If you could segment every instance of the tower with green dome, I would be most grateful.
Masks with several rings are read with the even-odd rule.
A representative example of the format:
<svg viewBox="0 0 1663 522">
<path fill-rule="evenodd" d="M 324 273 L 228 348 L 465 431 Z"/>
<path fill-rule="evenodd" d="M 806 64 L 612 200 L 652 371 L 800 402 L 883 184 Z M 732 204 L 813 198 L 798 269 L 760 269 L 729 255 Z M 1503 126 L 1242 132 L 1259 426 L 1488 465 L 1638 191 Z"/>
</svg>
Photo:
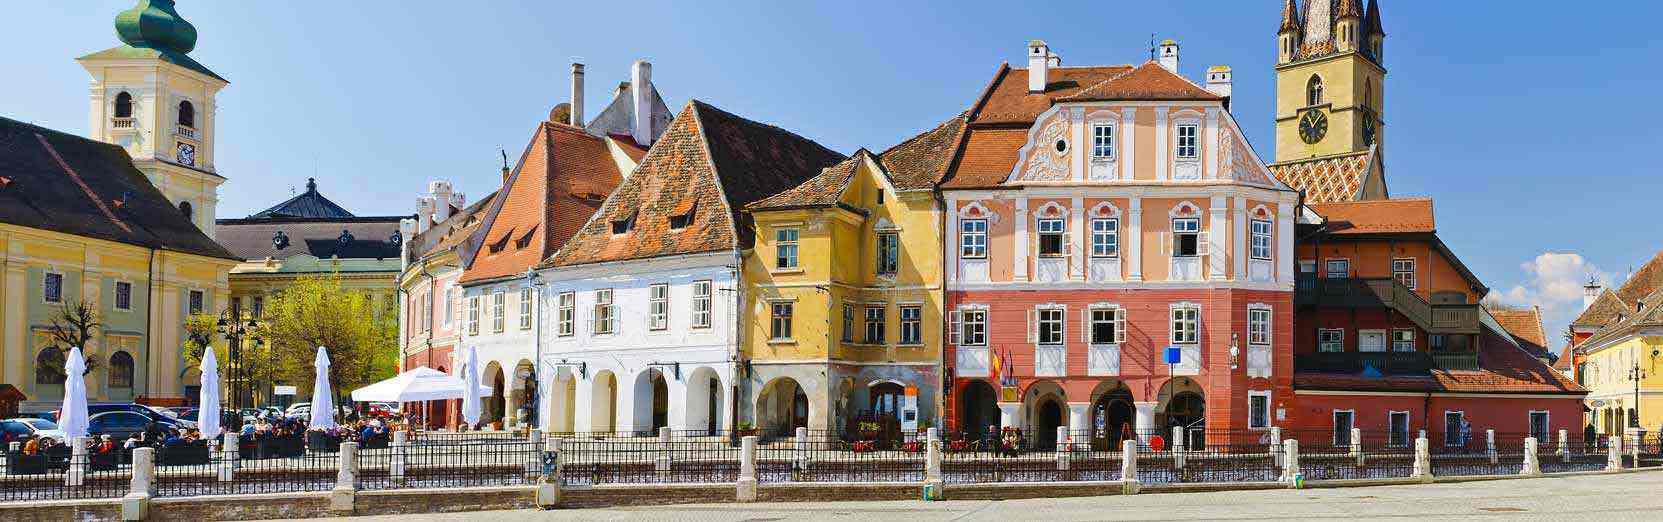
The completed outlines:
<svg viewBox="0 0 1663 522">
<path fill-rule="evenodd" d="M 173 0 L 138 0 L 134 6 L 115 15 L 114 30 L 121 45 L 76 58 L 92 77 L 90 127 L 91 138 L 124 146 L 136 164 L 165 195 L 204 232 L 213 237 L 218 188 L 225 180 L 214 166 L 214 140 L 217 114 L 215 96 L 229 81 L 190 56 L 198 42 L 197 28 L 181 15 Z"/>
</svg>

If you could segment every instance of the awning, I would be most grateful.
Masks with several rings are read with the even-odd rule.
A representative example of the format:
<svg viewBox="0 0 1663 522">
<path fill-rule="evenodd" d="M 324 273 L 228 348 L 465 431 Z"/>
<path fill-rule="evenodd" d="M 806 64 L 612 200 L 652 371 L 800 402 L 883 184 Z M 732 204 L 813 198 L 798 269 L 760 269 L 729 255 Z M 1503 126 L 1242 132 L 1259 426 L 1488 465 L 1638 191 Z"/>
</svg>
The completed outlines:
<svg viewBox="0 0 1663 522">
<path fill-rule="evenodd" d="M 433 400 L 461 399 L 464 395 L 465 385 L 462 379 L 422 366 L 407 371 L 389 379 L 355 390 L 351 394 L 353 400 L 359 402 L 415 402 Z M 490 395 L 491 391 L 489 387 L 481 386 L 481 395 Z"/>
</svg>

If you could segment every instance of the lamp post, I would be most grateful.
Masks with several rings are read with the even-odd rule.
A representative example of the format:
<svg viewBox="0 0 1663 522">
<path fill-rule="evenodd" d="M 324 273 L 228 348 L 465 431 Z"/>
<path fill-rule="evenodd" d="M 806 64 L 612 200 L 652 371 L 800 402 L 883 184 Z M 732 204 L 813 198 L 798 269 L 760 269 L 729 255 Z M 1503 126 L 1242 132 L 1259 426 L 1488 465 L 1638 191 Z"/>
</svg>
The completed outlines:
<svg viewBox="0 0 1663 522">
<path fill-rule="evenodd" d="M 1633 427 L 1639 427 L 1640 388 L 1640 384 L 1647 376 L 1647 371 L 1638 364 L 1638 358 L 1633 363 L 1633 367 L 1628 371 L 1628 376 L 1634 383 L 1634 405 L 1632 413 L 1629 416 L 1629 425 L 1622 428 Z"/>
<path fill-rule="evenodd" d="M 235 412 L 233 425 L 240 429 L 242 420 L 242 398 L 245 392 L 250 392 L 249 379 L 244 357 L 242 340 L 250 337 L 256 347 L 263 345 L 263 340 L 255 332 L 261 323 L 249 316 L 245 322 L 238 306 L 234 305 L 222 313 L 215 326 L 215 331 L 226 338 L 228 345 L 228 376 L 230 377 L 231 391 L 230 409 Z"/>
<path fill-rule="evenodd" d="M 524 376 L 525 382 L 530 383 L 529 388 L 541 393 L 540 383 L 536 381 L 542 362 L 541 356 L 542 322 L 543 315 L 539 309 L 542 305 L 541 300 L 541 288 L 545 284 L 536 271 L 535 267 L 529 267 L 525 273 L 526 287 L 533 289 L 533 300 L 532 311 L 534 323 L 534 350 L 533 367 L 530 376 Z M 528 395 L 525 401 L 531 401 L 532 407 L 526 409 L 532 418 L 541 421 L 540 415 L 538 411 L 541 407 L 540 397 L 533 395 Z M 521 419 L 529 424 L 529 420 Z"/>
</svg>

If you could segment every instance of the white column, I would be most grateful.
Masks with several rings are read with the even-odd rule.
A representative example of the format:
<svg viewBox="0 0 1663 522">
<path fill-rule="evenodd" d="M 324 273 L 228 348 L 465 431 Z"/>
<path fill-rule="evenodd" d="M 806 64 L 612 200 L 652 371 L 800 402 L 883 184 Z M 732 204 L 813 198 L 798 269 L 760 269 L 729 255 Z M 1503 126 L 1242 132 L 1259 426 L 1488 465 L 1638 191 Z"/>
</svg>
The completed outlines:
<svg viewBox="0 0 1663 522">
<path fill-rule="evenodd" d="M 578 379 L 575 387 L 576 395 L 574 402 L 575 409 L 573 432 L 592 432 L 598 428 L 593 421 L 593 415 L 595 396 L 593 388 L 594 384 L 588 379 Z"/>
<path fill-rule="evenodd" d="M 757 479 L 756 462 L 758 437 L 753 435 L 743 437 L 740 458 L 740 471 L 737 483 L 737 500 L 741 502 L 750 502 L 756 500 L 757 488 Z"/>
<path fill-rule="evenodd" d="M 1300 469 L 1299 460 L 1299 443 L 1298 439 L 1288 439 L 1283 442 L 1283 467 L 1280 480 L 1284 482 L 1293 482 Z"/>
<path fill-rule="evenodd" d="M 69 440 L 72 446 L 69 466 L 64 475 L 66 486 L 82 486 L 89 461 L 88 446 L 90 437 L 75 437 Z"/>
<path fill-rule="evenodd" d="M 1168 159 L 1171 155 L 1168 145 L 1167 114 L 1168 110 L 1165 106 L 1155 108 L 1156 118 L 1154 131 L 1155 137 L 1155 148 L 1156 158 L 1155 165 L 1156 171 L 1154 179 L 1161 181 L 1169 179 L 1168 170 Z"/>
<path fill-rule="evenodd" d="M 1537 454 L 1538 448 L 1538 440 L 1534 437 L 1527 437 L 1524 442 L 1524 459 L 1523 468 L 1520 474 L 1527 475 L 1542 475 L 1539 458 Z"/>
<path fill-rule="evenodd" d="M 1072 181 L 1080 181 L 1086 179 L 1089 166 L 1086 153 L 1090 146 L 1086 133 L 1086 127 L 1084 119 L 1084 109 L 1079 107 L 1072 107 L 1067 112 L 1071 126 L 1071 142 L 1073 146 L 1071 152 L 1072 159 L 1070 172 Z"/>
<path fill-rule="evenodd" d="M 1139 282 L 1144 279 L 1141 272 L 1143 255 L 1142 246 L 1142 232 L 1141 219 L 1142 215 L 1141 198 L 1135 196 L 1129 199 L 1128 222 L 1125 232 L 1125 249 L 1122 255 L 1127 264 L 1127 282 Z"/>
<path fill-rule="evenodd" d="M 1029 254 L 1028 249 L 1029 242 L 1028 225 L 1028 203 L 1026 197 L 1018 196 L 1016 202 L 1013 249 L 1013 279 L 1017 281 L 1026 281 L 1028 277 Z"/>
<path fill-rule="evenodd" d="M 1117 163 L 1123 171 L 1119 179 L 1130 180 L 1135 178 L 1135 156 L 1136 147 L 1135 142 L 1136 134 L 1136 107 L 1124 107 L 1122 111 L 1122 118 L 1121 123 L 1117 129 L 1120 142 L 1116 151 L 1119 156 Z"/>
<path fill-rule="evenodd" d="M 1085 216 L 1085 202 L 1083 197 L 1076 196 L 1071 199 L 1070 230 L 1070 240 L 1073 246 L 1070 250 L 1069 263 L 1069 276 L 1075 280 L 1083 280 L 1090 253 Z"/>
<path fill-rule="evenodd" d="M 1231 212 L 1233 229 L 1231 254 L 1232 258 L 1232 279 L 1239 281 L 1244 281 L 1248 279 L 1247 264 L 1251 239 L 1248 234 L 1247 198 L 1239 196 L 1233 199 Z"/>
<path fill-rule="evenodd" d="M 1231 250 L 1226 246 L 1226 242 L 1230 240 L 1228 232 L 1232 229 L 1227 206 L 1228 198 L 1221 196 L 1210 197 L 1210 219 L 1208 239 L 1210 244 L 1210 253 L 1208 257 L 1208 264 L 1209 278 L 1214 281 L 1221 281 L 1225 280 Z"/>
<path fill-rule="evenodd" d="M 1123 491 L 1129 493 L 1135 492 L 1138 483 L 1137 476 L 1137 462 L 1138 442 L 1133 440 L 1124 440 L 1122 443 L 1122 480 L 1126 487 Z"/>
<path fill-rule="evenodd" d="M 391 446 L 392 452 L 389 465 L 389 475 L 394 484 L 403 484 L 404 480 L 406 464 L 406 457 L 408 450 L 408 433 L 402 430 L 394 430 L 393 437 Z"/>
<path fill-rule="evenodd" d="M 1206 113 L 1203 145 L 1203 178 L 1208 179 L 1218 179 L 1217 163 L 1216 159 L 1221 147 L 1226 146 L 1218 141 L 1218 130 L 1219 110 L 1208 107 Z"/>
<path fill-rule="evenodd" d="M 946 197 L 944 210 L 947 220 L 946 234 L 943 239 L 946 245 L 946 280 L 948 289 L 958 282 L 958 275 L 960 248 L 960 225 L 957 209 L 959 204 L 955 198 Z"/>
<path fill-rule="evenodd" d="M 1432 478 L 1429 442 L 1423 433 L 1415 439 L 1415 458 L 1411 477 L 1419 479 L 1423 482 L 1430 482 Z"/>
<path fill-rule="evenodd" d="M 1153 418 L 1153 410 L 1157 403 L 1152 402 L 1135 402 L 1134 405 L 1136 411 L 1134 424 L 1137 436 L 1140 442 L 1147 443 L 1149 435 L 1153 434 L 1155 429 Z"/>
<path fill-rule="evenodd" d="M 1292 284 L 1294 277 L 1295 216 L 1296 210 L 1293 204 L 1288 202 L 1282 202 L 1277 205 L 1275 241 L 1276 245 L 1276 280 L 1285 284 Z"/>
</svg>

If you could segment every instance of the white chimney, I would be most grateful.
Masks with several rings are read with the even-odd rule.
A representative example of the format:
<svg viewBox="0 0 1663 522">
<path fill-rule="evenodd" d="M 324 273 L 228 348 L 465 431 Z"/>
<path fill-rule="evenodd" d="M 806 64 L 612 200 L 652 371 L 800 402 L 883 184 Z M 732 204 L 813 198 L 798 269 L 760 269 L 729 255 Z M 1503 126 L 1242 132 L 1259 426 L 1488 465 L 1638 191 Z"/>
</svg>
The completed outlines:
<svg viewBox="0 0 1663 522">
<path fill-rule="evenodd" d="M 417 198 L 416 224 L 414 228 L 416 232 L 422 232 L 426 231 L 433 215 L 436 204 L 431 196 L 421 196 Z"/>
<path fill-rule="evenodd" d="M 1224 104 L 1227 111 L 1229 107 L 1229 100 L 1232 94 L 1232 70 L 1229 66 L 1223 65 L 1216 65 L 1208 68 L 1205 89 L 1214 94 L 1225 98 Z"/>
<path fill-rule="evenodd" d="M 638 60 L 633 63 L 631 85 L 632 102 L 634 111 L 634 121 L 632 127 L 632 134 L 636 142 L 643 146 L 650 146 L 653 138 L 652 119 L 653 108 L 652 103 L 651 64 L 645 60 Z"/>
<path fill-rule="evenodd" d="M 1179 61 L 1179 46 L 1174 40 L 1168 39 L 1162 42 L 1159 47 L 1159 64 L 1174 73 L 1178 73 Z"/>
<path fill-rule="evenodd" d="M 1031 94 L 1044 92 L 1048 83 L 1048 71 L 1052 55 L 1049 50 L 1048 46 L 1043 40 L 1034 39 L 1028 45 L 1028 90 Z"/>
<path fill-rule="evenodd" d="M 584 64 L 574 62 L 571 66 L 571 95 L 569 124 L 580 127 L 584 125 Z"/>
<path fill-rule="evenodd" d="M 1583 310 L 1588 309 L 1603 291 L 1603 284 L 1596 278 L 1591 278 L 1584 286 Z"/>
</svg>

